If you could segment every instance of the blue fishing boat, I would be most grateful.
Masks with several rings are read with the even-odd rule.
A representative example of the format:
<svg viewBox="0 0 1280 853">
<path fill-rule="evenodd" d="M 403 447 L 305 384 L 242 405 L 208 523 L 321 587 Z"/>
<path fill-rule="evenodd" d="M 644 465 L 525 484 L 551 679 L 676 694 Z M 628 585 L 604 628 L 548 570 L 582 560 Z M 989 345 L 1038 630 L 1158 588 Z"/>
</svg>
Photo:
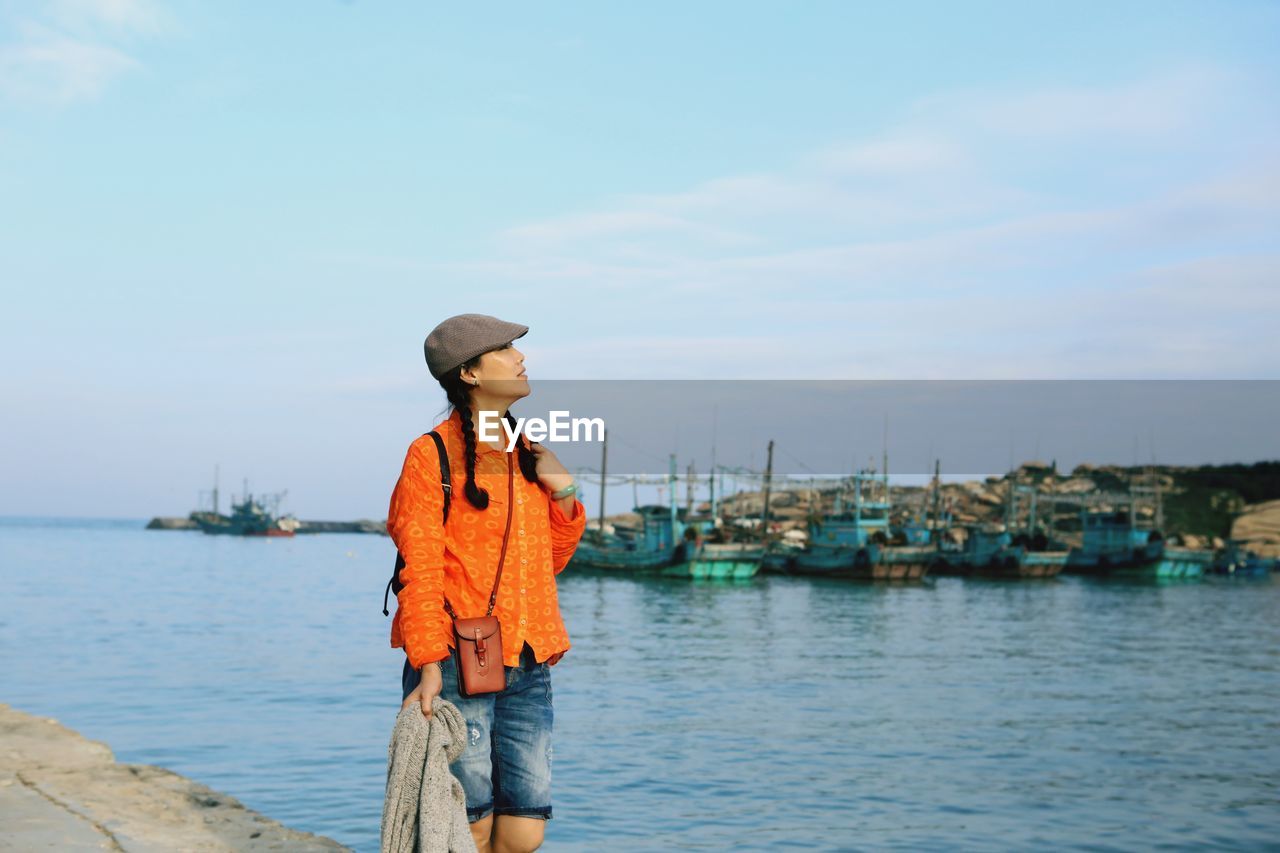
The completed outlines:
<svg viewBox="0 0 1280 853">
<path fill-rule="evenodd" d="M 783 540 L 770 541 L 762 556 L 760 571 L 765 573 L 786 574 L 791 573 L 792 565 L 795 556 L 803 549 L 803 545 Z"/>
<path fill-rule="evenodd" d="M 935 554 L 931 569 L 934 574 L 968 577 L 984 577 L 1008 579 L 1047 578 L 1057 576 L 1065 567 L 1070 551 L 1066 547 L 1052 542 L 1041 533 L 1030 535 L 1024 533 L 1012 534 L 1002 526 L 970 524 L 958 526 L 966 533 L 963 543 L 948 542 L 941 545 Z"/>
<path fill-rule="evenodd" d="M 633 509 L 641 518 L 640 526 L 635 528 L 614 524 L 614 533 L 604 533 L 602 529 L 587 531 L 579 543 L 570 562 L 572 568 L 617 572 L 652 572 L 671 565 L 677 560 L 677 550 L 682 545 L 677 540 L 677 532 L 683 525 L 678 517 L 673 520 L 670 507 L 647 505 Z"/>
<path fill-rule="evenodd" d="M 1131 506 L 1129 510 L 1082 510 L 1082 545 L 1072 549 L 1064 570 L 1069 573 L 1115 577 L 1148 578 L 1192 578 L 1202 576 L 1213 562 L 1213 551 L 1170 545 L 1157 528 L 1141 524 Z"/>
<path fill-rule="evenodd" d="M 791 557 L 786 566 L 788 572 L 803 575 L 819 575 L 861 580 L 918 580 L 926 575 L 935 550 L 933 545 L 889 545 L 890 504 L 887 475 L 858 471 L 850 480 L 853 492 L 852 508 L 846 508 L 843 489 L 837 493 L 834 511 L 809 521 L 809 543 Z"/>
<path fill-rule="evenodd" d="M 700 579 L 742 580 L 754 577 L 760 569 L 764 552 L 763 543 L 714 543 L 699 539 L 685 543 L 688 550 L 670 565 L 659 570 L 662 575 Z"/>
<path fill-rule="evenodd" d="M 1263 557 L 1248 549 L 1240 541 L 1230 540 L 1212 564 L 1211 570 L 1214 574 L 1238 577 L 1267 577 L 1277 569 L 1277 559 Z"/>
<path fill-rule="evenodd" d="M 632 527 L 615 524 L 611 533 L 605 532 L 603 487 L 599 522 L 595 530 L 587 531 L 578 545 L 570 563 L 573 568 L 628 573 L 650 573 L 693 578 L 751 578 L 759 569 L 764 546 L 754 543 L 720 543 L 708 541 L 708 537 L 718 534 L 714 516 L 693 517 L 688 510 L 678 509 L 675 504 L 675 459 L 672 455 L 667 479 L 670 497 L 668 506 L 650 505 L 636 507 L 633 511 L 640 516 L 640 526 Z M 602 472 L 606 470 L 607 454 L 602 460 Z"/>
<path fill-rule="evenodd" d="M 983 574 L 987 576 L 1013 579 L 1050 578 L 1058 576 L 1065 568 L 1070 552 L 1069 547 L 1049 541 L 1039 542 L 1033 537 L 1015 536 L 1010 544 L 1004 548 L 999 556 L 999 561 Z"/>
</svg>

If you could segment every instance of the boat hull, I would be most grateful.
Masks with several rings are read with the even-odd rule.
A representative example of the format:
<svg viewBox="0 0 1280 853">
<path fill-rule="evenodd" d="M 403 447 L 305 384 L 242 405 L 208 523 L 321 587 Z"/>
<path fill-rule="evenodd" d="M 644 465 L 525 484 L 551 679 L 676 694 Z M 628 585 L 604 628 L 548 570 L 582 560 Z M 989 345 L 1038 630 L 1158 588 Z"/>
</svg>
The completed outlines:
<svg viewBox="0 0 1280 853">
<path fill-rule="evenodd" d="M 1165 546 L 1157 549 L 1140 549 L 1123 559 L 1115 559 L 1104 556 L 1092 560 L 1081 559 L 1077 552 L 1073 552 L 1067 563 L 1065 570 L 1072 573 L 1109 577 L 1147 579 L 1184 578 L 1197 578 L 1203 576 L 1213 562 L 1213 551 L 1174 546 Z"/>
<path fill-rule="evenodd" d="M 1070 551 L 1028 551 L 1022 548 L 1010 548 L 985 565 L 972 567 L 971 576 L 1004 579 L 1044 579 L 1058 576 L 1065 567 Z"/>
<path fill-rule="evenodd" d="M 672 577 L 682 577 L 696 579 L 729 579 L 736 580 L 753 578 L 760 569 L 760 560 L 701 560 L 696 559 L 666 567 L 660 570 L 662 575 Z"/>
<path fill-rule="evenodd" d="M 674 549 L 659 551 L 602 547 L 582 542 L 578 546 L 569 564 L 569 568 L 624 573 L 637 573 L 654 572 L 672 564 Z"/>
<path fill-rule="evenodd" d="M 791 561 L 789 573 L 800 575 L 821 576 L 870 581 L 890 581 L 919 580 L 928 575 L 933 548 L 926 546 L 876 547 L 859 548 L 818 546 L 806 549 L 796 554 Z"/>
<path fill-rule="evenodd" d="M 792 572 L 795 553 L 799 549 L 783 551 L 772 551 L 766 552 L 761 561 L 760 571 L 764 573 L 781 574 L 788 574 Z"/>
<path fill-rule="evenodd" d="M 660 570 L 664 576 L 706 579 L 740 580 L 752 578 L 760 571 L 764 554 L 763 548 L 757 545 L 749 545 L 708 543 L 694 549 L 690 558 L 665 567 Z"/>
</svg>

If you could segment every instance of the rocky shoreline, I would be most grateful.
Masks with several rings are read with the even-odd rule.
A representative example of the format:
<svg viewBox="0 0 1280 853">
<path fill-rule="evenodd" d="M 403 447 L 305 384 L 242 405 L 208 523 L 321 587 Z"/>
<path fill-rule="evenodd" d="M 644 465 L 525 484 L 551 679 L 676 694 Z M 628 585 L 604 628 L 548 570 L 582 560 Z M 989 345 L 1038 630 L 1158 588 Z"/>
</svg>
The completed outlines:
<svg viewBox="0 0 1280 853">
<path fill-rule="evenodd" d="M 27 714 L 0 702 L 0 826 L 4 827 L 0 850 L 233 851 L 344 851 L 349 849 L 323 836 L 293 830 L 249 809 L 235 799 L 163 768 L 147 765 L 119 764 L 108 745 L 87 739 L 52 719 Z"/>
</svg>

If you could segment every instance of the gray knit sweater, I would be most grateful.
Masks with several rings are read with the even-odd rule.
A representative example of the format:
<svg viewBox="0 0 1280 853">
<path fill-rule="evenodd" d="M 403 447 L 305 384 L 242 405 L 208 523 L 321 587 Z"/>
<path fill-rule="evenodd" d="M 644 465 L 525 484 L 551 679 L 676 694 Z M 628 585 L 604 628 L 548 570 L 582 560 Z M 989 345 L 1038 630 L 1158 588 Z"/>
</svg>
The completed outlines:
<svg viewBox="0 0 1280 853">
<path fill-rule="evenodd" d="M 419 702 L 412 702 L 397 715 L 388 752 L 388 776 L 381 830 L 381 853 L 475 853 L 476 847 L 467 820 L 465 794 L 459 781 L 451 773 L 449 767 L 466 749 L 467 727 L 464 717 L 452 703 L 437 696 L 432 699 L 432 715 L 430 720 L 423 715 Z"/>
</svg>

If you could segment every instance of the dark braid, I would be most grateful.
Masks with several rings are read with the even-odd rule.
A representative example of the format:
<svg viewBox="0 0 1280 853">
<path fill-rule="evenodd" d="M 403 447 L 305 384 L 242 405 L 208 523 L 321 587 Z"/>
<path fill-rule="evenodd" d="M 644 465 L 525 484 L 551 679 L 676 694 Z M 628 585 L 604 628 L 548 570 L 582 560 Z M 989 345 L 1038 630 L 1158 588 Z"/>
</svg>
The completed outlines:
<svg viewBox="0 0 1280 853">
<path fill-rule="evenodd" d="M 462 424 L 465 448 L 464 454 L 466 473 L 464 493 L 474 508 L 481 510 L 487 509 L 489 502 L 489 496 L 486 490 L 479 487 L 475 481 L 475 473 L 477 454 L 476 448 L 477 442 L 472 416 L 469 394 L 466 384 L 461 380 L 460 370 L 474 365 L 474 360 L 454 370 L 440 380 L 450 403 L 459 412 Z"/>
<path fill-rule="evenodd" d="M 528 445 L 528 440 L 525 436 L 521 436 L 517 442 L 518 464 L 522 474 L 528 482 L 537 482 L 538 478 L 536 471 L 536 457 Z M 516 428 L 516 418 L 507 410 L 506 419 L 513 433 Z"/>
<path fill-rule="evenodd" d="M 440 381 L 449 402 L 459 413 L 462 424 L 465 450 L 466 481 L 463 492 L 473 507 L 484 511 L 489 506 L 489 496 L 487 490 L 480 488 L 475 481 L 475 473 L 477 457 L 477 438 L 472 414 L 469 385 L 461 379 L 461 370 L 474 368 L 479 362 L 479 356 L 447 373 Z M 536 457 L 527 444 L 527 439 L 522 435 L 517 442 L 517 458 L 520 471 L 528 482 L 537 482 Z M 513 433 L 516 427 L 516 418 L 508 410 L 506 420 Z"/>
</svg>

